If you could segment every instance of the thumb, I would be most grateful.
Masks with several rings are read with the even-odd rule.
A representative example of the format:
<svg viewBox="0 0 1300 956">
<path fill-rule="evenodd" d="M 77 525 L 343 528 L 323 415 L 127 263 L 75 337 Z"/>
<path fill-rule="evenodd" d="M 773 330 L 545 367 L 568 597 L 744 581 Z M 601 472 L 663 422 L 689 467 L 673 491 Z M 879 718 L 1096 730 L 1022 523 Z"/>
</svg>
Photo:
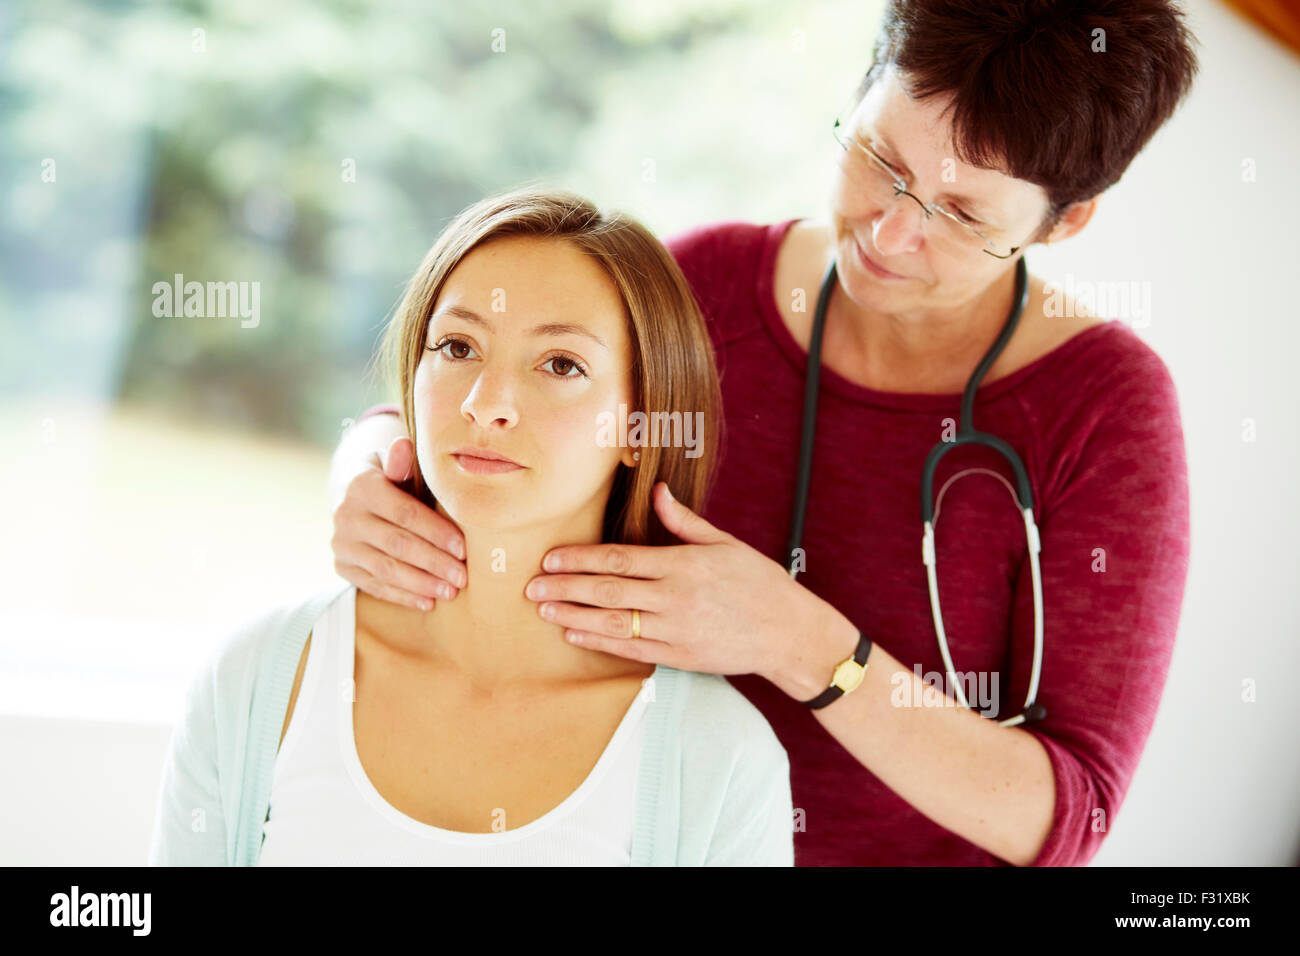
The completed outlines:
<svg viewBox="0 0 1300 956">
<path fill-rule="evenodd" d="M 411 440 L 407 437 L 399 437 L 394 439 L 388 448 L 384 456 L 384 471 L 385 477 L 394 482 L 404 482 L 413 477 L 414 450 Z"/>
<path fill-rule="evenodd" d="M 695 544 L 706 544 L 717 543 L 728 539 L 729 535 L 712 526 L 709 522 L 673 497 L 666 482 L 657 482 L 653 492 L 655 510 L 666 529 L 686 543 Z"/>
</svg>

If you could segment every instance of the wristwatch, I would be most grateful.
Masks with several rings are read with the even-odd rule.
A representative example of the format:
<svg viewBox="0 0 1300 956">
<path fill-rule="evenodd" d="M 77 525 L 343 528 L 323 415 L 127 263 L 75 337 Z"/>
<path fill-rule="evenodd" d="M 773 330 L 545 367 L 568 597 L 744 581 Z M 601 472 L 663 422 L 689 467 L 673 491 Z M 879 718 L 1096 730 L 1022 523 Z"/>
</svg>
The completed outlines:
<svg viewBox="0 0 1300 956">
<path fill-rule="evenodd" d="M 859 629 L 859 641 L 854 654 L 837 665 L 828 688 L 811 700 L 804 702 L 809 708 L 819 709 L 857 688 L 864 679 L 868 658 L 873 642 Z"/>
</svg>

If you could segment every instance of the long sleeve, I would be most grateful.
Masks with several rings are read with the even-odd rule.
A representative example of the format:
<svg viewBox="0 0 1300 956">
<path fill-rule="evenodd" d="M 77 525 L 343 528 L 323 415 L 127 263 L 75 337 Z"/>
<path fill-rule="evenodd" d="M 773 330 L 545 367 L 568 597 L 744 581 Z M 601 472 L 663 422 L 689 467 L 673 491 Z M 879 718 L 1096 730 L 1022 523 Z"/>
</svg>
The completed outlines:
<svg viewBox="0 0 1300 956">
<path fill-rule="evenodd" d="M 217 754 L 215 699 L 215 670 L 207 665 L 188 688 L 183 714 L 173 730 L 158 795 L 155 821 L 148 861 L 151 866 L 221 866 L 227 864 L 227 827 L 223 812 Z"/>
<path fill-rule="evenodd" d="M 1039 517 L 1044 615 L 1044 653 L 1038 701 L 1046 707 L 1046 720 L 1024 726 L 1046 747 L 1055 779 L 1055 805 L 1050 833 L 1032 865 L 1083 865 L 1095 855 L 1118 813 L 1151 730 L 1166 681 L 1183 598 L 1189 558 L 1189 496 L 1184 441 L 1175 388 L 1166 367 L 1154 352 L 1144 346 L 1130 350 L 1117 365 L 1097 372 L 1087 388 L 1062 398 L 1070 410 L 1057 425 L 1074 436 L 1051 461 L 1041 462 L 1043 511 Z M 1028 560 L 1018 575 L 1012 641 L 1015 670 L 1005 712 L 1022 704 L 1033 653 L 1033 601 Z"/>
<path fill-rule="evenodd" d="M 370 406 L 356 417 L 355 421 L 358 422 L 378 414 L 389 414 L 400 415 L 401 409 L 397 403 L 381 403 Z"/>
</svg>

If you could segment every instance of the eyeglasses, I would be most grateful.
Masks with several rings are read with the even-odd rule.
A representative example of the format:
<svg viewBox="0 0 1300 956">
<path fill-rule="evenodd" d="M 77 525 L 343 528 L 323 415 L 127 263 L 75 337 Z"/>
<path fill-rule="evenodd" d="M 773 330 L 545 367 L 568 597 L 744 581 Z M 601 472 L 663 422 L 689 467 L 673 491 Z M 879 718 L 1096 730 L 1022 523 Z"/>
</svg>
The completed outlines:
<svg viewBox="0 0 1300 956">
<path fill-rule="evenodd" d="M 1006 243 L 986 235 L 987 226 L 959 212 L 952 211 L 938 203 L 925 203 L 908 190 L 908 183 L 881 157 L 869 146 L 849 136 L 837 116 L 833 128 L 833 135 L 841 147 L 857 160 L 849 174 L 855 186 L 870 198 L 883 202 L 890 201 L 900 195 L 907 195 L 919 205 L 924 213 L 926 222 L 933 222 L 928 236 L 939 243 L 961 251 L 980 249 L 991 256 L 1002 259 L 1009 258 L 1017 252 L 1020 246 L 1012 246 L 1005 253 Z M 938 220 L 933 219 L 935 213 L 942 214 Z"/>
</svg>

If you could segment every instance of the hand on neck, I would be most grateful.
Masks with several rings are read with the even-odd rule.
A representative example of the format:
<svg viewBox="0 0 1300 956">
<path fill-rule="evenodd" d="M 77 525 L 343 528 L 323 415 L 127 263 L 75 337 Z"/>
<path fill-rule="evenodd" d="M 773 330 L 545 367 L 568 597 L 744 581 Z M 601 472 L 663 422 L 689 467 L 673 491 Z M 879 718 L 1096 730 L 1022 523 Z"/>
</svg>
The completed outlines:
<svg viewBox="0 0 1300 956">
<path fill-rule="evenodd" d="M 466 543 L 467 584 L 453 600 L 438 600 L 431 611 L 420 612 L 384 602 L 368 601 L 367 627 L 388 644 L 446 666 L 480 691 L 523 689 L 535 684 L 595 679 L 629 672 L 645 665 L 572 645 L 564 638 L 565 628 L 541 618 L 538 604 L 523 593 L 528 582 L 543 572 L 541 562 L 548 550 L 561 545 L 601 542 L 601 514 L 595 513 L 581 522 L 568 517 L 561 523 L 503 530 L 459 524 Z M 438 512 L 454 521 L 439 503 Z"/>
</svg>

